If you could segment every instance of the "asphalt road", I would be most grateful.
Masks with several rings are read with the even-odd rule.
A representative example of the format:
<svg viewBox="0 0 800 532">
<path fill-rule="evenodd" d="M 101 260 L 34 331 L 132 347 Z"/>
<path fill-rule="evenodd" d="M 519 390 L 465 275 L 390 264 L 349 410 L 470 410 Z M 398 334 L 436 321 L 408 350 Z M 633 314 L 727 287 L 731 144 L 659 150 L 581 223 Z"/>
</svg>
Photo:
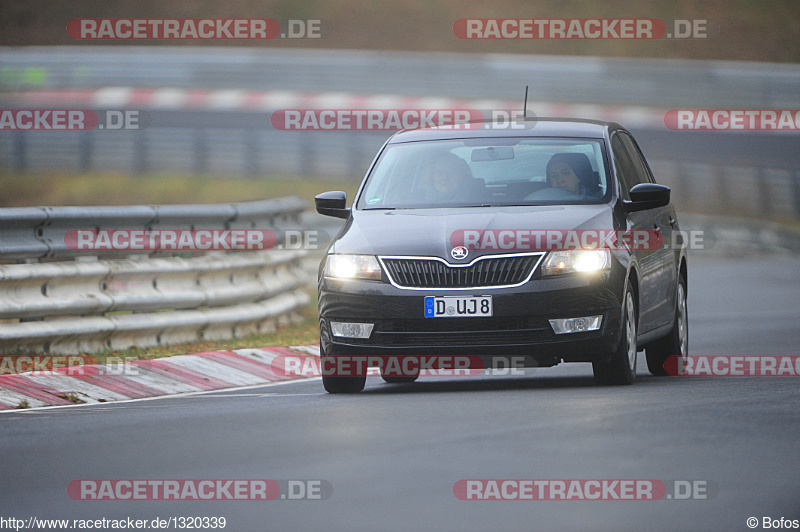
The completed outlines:
<svg viewBox="0 0 800 532">
<path fill-rule="evenodd" d="M 365 392 L 356 396 L 325 395 L 318 379 L 282 385 L 136 402 L 0 414 L 0 517 L 92 519 L 134 517 L 225 516 L 228 530 L 748 530 L 746 518 L 800 518 L 800 391 L 797 378 L 657 378 L 647 375 L 641 353 L 637 383 L 624 387 L 599 387 L 593 383 L 590 365 L 578 364 L 531 371 L 519 377 L 426 378 L 413 385 L 389 385 L 370 377 Z M 800 257 L 713 258 L 697 252 L 690 257 L 689 301 L 691 354 L 797 355 L 799 342 Z M 188 479 L 321 479 L 333 485 L 333 495 L 324 500 L 249 502 L 73 501 L 66 492 L 68 482 L 78 479 Z M 706 481 L 716 496 L 703 500 L 615 501 L 459 501 L 452 492 L 459 479 L 509 479 L 645 479 Z"/>
</svg>

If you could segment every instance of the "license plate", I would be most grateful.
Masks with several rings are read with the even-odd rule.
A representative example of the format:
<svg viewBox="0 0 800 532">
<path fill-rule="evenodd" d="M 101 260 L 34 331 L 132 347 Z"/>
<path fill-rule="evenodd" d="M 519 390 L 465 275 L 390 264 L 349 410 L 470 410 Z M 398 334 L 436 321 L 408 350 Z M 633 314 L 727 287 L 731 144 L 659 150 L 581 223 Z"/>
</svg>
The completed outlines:
<svg viewBox="0 0 800 532">
<path fill-rule="evenodd" d="M 442 317 L 492 317 L 492 296 L 467 297 L 445 296 L 441 297 L 431 296 L 425 296 L 425 317 L 437 318 Z"/>
</svg>

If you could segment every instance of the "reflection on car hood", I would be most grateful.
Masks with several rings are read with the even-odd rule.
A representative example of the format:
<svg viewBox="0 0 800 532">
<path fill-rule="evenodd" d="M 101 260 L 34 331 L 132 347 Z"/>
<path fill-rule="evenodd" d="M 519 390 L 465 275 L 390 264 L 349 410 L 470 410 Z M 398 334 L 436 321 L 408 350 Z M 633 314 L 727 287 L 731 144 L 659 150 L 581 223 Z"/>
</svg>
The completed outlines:
<svg viewBox="0 0 800 532">
<path fill-rule="evenodd" d="M 454 233 L 461 230 L 544 230 L 613 229 L 612 213 L 609 204 L 595 205 L 488 207 L 436 209 L 356 210 L 345 230 L 333 247 L 331 252 L 378 255 L 438 256 L 455 263 L 449 254 L 453 246 L 451 238 Z M 485 254 L 508 253 L 503 250 L 470 251 L 470 259 Z"/>
</svg>

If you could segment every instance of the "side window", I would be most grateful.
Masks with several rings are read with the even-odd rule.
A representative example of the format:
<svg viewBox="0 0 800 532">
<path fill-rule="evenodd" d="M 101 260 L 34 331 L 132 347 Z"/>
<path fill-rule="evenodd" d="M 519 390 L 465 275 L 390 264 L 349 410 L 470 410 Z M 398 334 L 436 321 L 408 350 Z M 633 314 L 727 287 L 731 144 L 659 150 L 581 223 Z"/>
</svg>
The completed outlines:
<svg viewBox="0 0 800 532">
<path fill-rule="evenodd" d="M 629 192 L 631 188 L 640 182 L 637 177 L 637 173 L 630 157 L 621 139 L 622 134 L 617 134 L 612 137 L 611 144 L 615 168 L 620 184 L 620 194 L 624 200 L 630 200 L 630 196 Z"/>
<path fill-rule="evenodd" d="M 650 172 L 647 164 L 637 145 L 629 135 L 623 133 L 617 134 L 622 140 L 629 154 L 638 178 L 637 183 L 644 182 L 654 183 L 654 180 Z"/>
</svg>

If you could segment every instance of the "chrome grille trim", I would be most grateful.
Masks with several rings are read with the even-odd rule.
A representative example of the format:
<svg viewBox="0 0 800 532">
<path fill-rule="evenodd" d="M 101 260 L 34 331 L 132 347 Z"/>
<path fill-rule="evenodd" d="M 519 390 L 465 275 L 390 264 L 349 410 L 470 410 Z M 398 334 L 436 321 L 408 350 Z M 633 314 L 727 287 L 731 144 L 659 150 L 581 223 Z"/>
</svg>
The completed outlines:
<svg viewBox="0 0 800 532">
<path fill-rule="evenodd" d="M 390 283 L 397 288 L 408 290 L 468 290 L 506 288 L 520 286 L 529 281 L 545 254 L 544 252 L 484 255 L 464 264 L 452 264 L 439 257 L 427 256 L 379 256 L 378 260 Z M 455 276 L 456 285 L 468 282 L 470 277 L 482 277 L 490 282 L 463 286 L 447 286 L 447 276 Z M 517 279 L 514 278 L 515 271 L 510 266 L 515 262 L 524 264 L 524 261 L 513 261 L 517 258 L 531 258 L 529 266 L 521 274 L 517 272 Z M 420 286 L 418 280 L 426 276 L 431 280 L 436 279 L 435 285 Z"/>
</svg>

